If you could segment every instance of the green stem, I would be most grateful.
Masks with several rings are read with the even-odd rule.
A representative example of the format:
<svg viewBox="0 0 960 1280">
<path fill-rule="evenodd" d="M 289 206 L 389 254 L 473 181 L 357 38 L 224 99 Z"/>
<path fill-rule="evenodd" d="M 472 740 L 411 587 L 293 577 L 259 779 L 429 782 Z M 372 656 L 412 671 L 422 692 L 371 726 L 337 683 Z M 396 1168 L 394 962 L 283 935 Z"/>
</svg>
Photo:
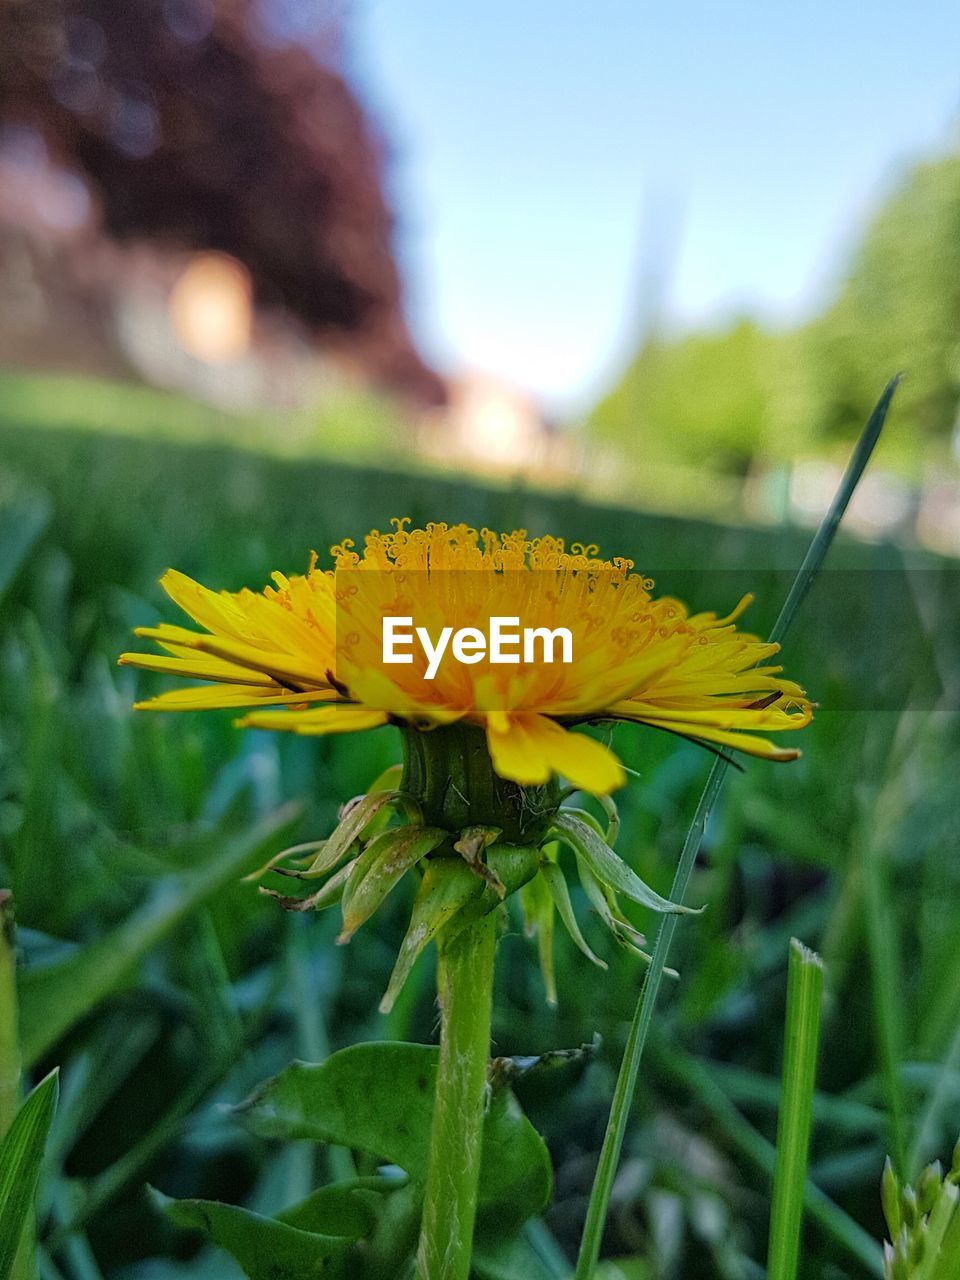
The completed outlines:
<svg viewBox="0 0 960 1280">
<path fill-rule="evenodd" d="M 493 968 L 496 937 L 496 912 L 491 912 L 459 933 L 451 942 L 440 946 L 438 961 L 438 989 L 441 1011 L 441 1038 L 428 1167 L 416 1271 L 417 1280 L 466 1280 L 469 1275 L 480 1166 L 490 1038 Z"/>
</svg>

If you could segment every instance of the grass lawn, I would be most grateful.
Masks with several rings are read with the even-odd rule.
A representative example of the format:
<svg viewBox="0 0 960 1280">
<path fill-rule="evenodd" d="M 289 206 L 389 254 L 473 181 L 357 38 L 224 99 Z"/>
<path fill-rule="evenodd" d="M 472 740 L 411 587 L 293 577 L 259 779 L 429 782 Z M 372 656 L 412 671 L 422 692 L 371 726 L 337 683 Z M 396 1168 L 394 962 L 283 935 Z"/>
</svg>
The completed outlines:
<svg viewBox="0 0 960 1280">
<path fill-rule="evenodd" d="M 0 884 L 13 890 L 22 957 L 21 1040 L 31 1079 L 61 1063 L 62 1092 L 38 1219 L 46 1275 L 83 1279 L 236 1275 L 222 1255 L 172 1226 L 146 1199 L 146 1183 L 174 1197 L 203 1196 L 272 1213 L 324 1182 L 373 1168 L 341 1147 L 269 1143 L 240 1127 L 225 1109 L 289 1062 L 372 1039 L 433 1040 L 433 957 L 425 955 L 391 1015 L 375 1012 L 411 908 L 405 885 L 345 949 L 334 946 L 336 914 L 287 915 L 238 877 L 284 845 L 327 835 L 340 805 L 400 756 L 395 729 L 333 741 L 237 732 L 229 715 L 133 716 L 133 696 L 169 684 L 114 666 L 133 626 L 176 617 L 155 580 L 171 564 L 215 587 L 260 586 L 274 568 L 301 569 L 309 553 L 402 516 L 561 534 L 634 559 L 664 591 L 725 612 L 747 588 L 758 594 L 748 621 L 761 632 L 770 624 L 808 540 L 806 531 L 726 526 L 585 504 L 570 494 L 547 494 L 380 466 L 257 446 L 260 424 L 234 421 L 156 393 L 19 379 L 0 381 Z M 957 567 L 926 556 L 842 539 L 785 649 L 785 666 L 822 705 L 796 765 L 751 761 L 729 783 L 705 839 L 689 899 L 708 909 L 679 923 L 674 958 L 681 980 L 667 985 L 640 1080 L 604 1248 L 608 1277 L 727 1280 L 758 1275 L 765 1256 L 790 936 L 796 935 L 824 957 L 825 998 L 810 1174 L 832 1207 L 808 1220 L 799 1274 L 812 1280 L 879 1275 L 880 1177 L 886 1153 L 910 1176 L 935 1155 L 948 1160 L 960 1126 L 960 912 Z M 549 1277 L 574 1258 L 618 1063 L 644 969 L 635 956 L 614 946 L 577 899 L 584 930 L 610 967 L 601 974 L 563 936 L 557 940 L 558 1007 L 547 1006 L 533 948 L 516 922 L 500 943 L 494 1015 L 496 1053 L 525 1056 L 596 1043 L 556 1068 L 523 1075 L 515 1091 L 549 1148 L 556 1180 L 551 1205 L 528 1231 Z M 619 726 L 615 743 L 636 774 L 618 798 L 623 824 L 618 850 L 647 882 L 665 894 L 711 758 L 696 746 L 647 729 Z M 657 920 L 631 907 L 633 923 L 652 934 Z"/>
</svg>

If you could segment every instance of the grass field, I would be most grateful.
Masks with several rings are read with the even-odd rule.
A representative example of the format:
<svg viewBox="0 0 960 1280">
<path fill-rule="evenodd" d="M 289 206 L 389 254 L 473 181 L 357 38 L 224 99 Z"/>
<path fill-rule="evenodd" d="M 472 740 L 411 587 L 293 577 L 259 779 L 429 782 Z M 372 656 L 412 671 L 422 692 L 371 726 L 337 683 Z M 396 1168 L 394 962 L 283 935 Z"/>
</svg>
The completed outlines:
<svg viewBox="0 0 960 1280">
<path fill-rule="evenodd" d="M 20 1041 L 31 1079 L 61 1063 L 62 1093 L 41 1194 L 39 1235 L 46 1278 L 233 1276 L 234 1264 L 158 1214 L 144 1188 L 273 1210 L 356 1166 L 346 1148 L 270 1143 L 241 1129 L 225 1110 L 295 1057 L 319 1061 L 332 1049 L 371 1039 L 433 1039 L 432 959 L 426 956 L 391 1016 L 376 1013 L 410 905 L 403 889 L 348 948 L 336 948 L 333 916 L 286 916 L 239 878 L 283 845 L 327 834 L 339 804 L 400 756 L 394 729 L 333 742 L 237 732 L 228 713 L 181 717 L 133 716 L 133 696 L 164 683 L 114 666 L 132 627 L 173 615 L 155 581 L 170 563 L 216 587 L 259 586 L 273 568 L 300 569 L 309 553 L 403 515 L 562 534 L 632 558 L 668 592 L 689 595 L 698 607 L 727 609 L 747 587 L 759 596 L 749 620 L 760 632 L 771 622 L 810 535 L 799 528 L 749 529 L 586 505 L 571 495 L 549 495 L 319 458 L 300 460 L 171 431 L 162 440 L 51 401 L 46 422 L 0 394 L 0 883 L 14 892 L 21 957 Z M 955 566 L 896 548 L 841 540 L 784 653 L 789 671 L 823 704 L 796 765 L 750 762 L 730 780 L 697 865 L 690 900 L 709 905 L 702 917 L 681 920 L 673 959 L 682 976 L 666 990 L 641 1078 L 604 1246 L 606 1280 L 747 1278 L 763 1273 L 781 1058 L 788 941 L 795 934 L 824 957 L 826 993 L 810 1174 L 826 1198 L 808 1219 L 800 1274 L 809 1280 L 880 1275 L 880 1175 L 886 1153 L 909 1175 L 936 1154 L 948 1160 L 960 1126 L 960 870 L 956 776 L 960 773 L 958 577 Z M 516 1093 L 549 1146 L 556 1176 L 552 1205 L 528 1230 L 547 1276 L 564 1276 L 576 1250 L 618 1063 L 643 972 L 637 959 L 608 943 L 587 916 L 586 930 L 611 967 L 600 976 L 564 938 L 558 942 L 558 1007 L 547 1007 L 531 944 L 516 927 L 500 944 L 494 1018 L 496 1052 L 524 1056 L 594 1044 L 559 1068 L 522 1077 Z M 616 745 L 637 775 L 621 795 L 622 853 L 650 884 L 665 893 L 711 759 L 698 747 L 644 729 L 620 726 Z"/>
</svg>

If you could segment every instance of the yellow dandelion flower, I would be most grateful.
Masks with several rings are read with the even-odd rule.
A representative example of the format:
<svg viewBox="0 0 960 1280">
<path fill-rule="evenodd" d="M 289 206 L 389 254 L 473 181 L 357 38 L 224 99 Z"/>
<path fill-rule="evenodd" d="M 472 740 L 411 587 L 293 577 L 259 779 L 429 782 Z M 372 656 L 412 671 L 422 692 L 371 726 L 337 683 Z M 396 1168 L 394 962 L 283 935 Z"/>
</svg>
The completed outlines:
<svg viewBox="0 0 960 1280">
<path fill-rule="evenodd" d="M 600 559 L 596 549 L 550 537 L 530 539 L 524 530 L 504 534 L 435 522 L 421 529 L 395 519 L 392 533 L 371 532 L 360 553 L 348 539 L 332 549 L 333 569 L 320 569 L 314 555 L 305 575 L 276 574 L 264 591 L 214 592 L 171 568 L 160 581 L 169 595 L 202 631 L 168 624 L 138 629 L 137 635 L 156 642 L 163 654 L 125 653 L 121 663 L 210 683 L 165 693 L 137 707 L 149 709 L 253 708 L 240 724 L 303 734 L 350 732 L 391 723 L 426 730 L 459 722 L 481 727 L 496 774 L 523 787 L 540 786 L 558 775 L 594 794 L 607 794 L 624 783 L 624 767 L 609 746 L 574 730 L 584 723 L 631 720 L 719 747 L 776 760 L 794 760 L 799 751 L 775 745 L 764 735 L 803 728 L 811 719 L 811 705 L 803 690 L 770 662 L 779 648 L 737 628 L 736 620 L 751 600 L 747 595 L 728 616 L 691 612 L 680 600 L 653 594 L 654 584 L 625 559 Z M 427 649 L 414 647 L 393 666 L 384 662 L 382 620 L 402 616 L 420 625 L 434 641 L 445 627 L 483 633 L 484 623 L 503 614 L 522 619 L 536 637 L 531 647 L 497 664 L 477 643 L 459 662 L 448 647 L 432 672 Z M 548 661 L 544 633 L 566 627 L 572 639 L 572 661 Z"/>
</svg>

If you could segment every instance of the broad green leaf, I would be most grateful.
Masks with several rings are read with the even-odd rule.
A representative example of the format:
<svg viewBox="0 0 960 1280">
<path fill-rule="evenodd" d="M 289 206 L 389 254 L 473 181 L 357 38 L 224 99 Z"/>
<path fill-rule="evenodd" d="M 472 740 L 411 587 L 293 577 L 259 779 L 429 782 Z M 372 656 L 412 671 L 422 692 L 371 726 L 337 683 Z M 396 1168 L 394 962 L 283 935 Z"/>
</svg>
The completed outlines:
<svg viewBox="0 0 960 1280">
<path fill-rule="evenodd" d="M 416 1248 L 422 1212 L 422 1191 L 419 1185 L 408 1179 L 389 1194 L 382 1197 L 374 1233 L 364 1241 L 363 1249 L 365 1269 L 363 1280 L 395 1280 L 399 1277 L 412 1280 L 409 1265 Z"/>
<path fill-rule="evenodd" d="M 20 978 L 20 1020 L 22 1056 L 27 1066 L 37 1061 L 59 1038 L 124 984 L 141 960 L 195 910 L 263 860 L 265 846 L 293 822 L 299 810 L 287 805 L 270 819 L 254 828 L 246 837 L 236 839 L 196 871 L 161 884 L 148 901 L 123 924 L 93 942 L 48 965 L 26 970 Z"/>
<path fill-rule="evenodd" d="M 404 1184 L 397 1179 L 376 1177 L 355 1178 L 316 1189 L 303 1200 L 276 1215 L 277 1220 L 298 1229 L 323 1234 L 361 1239 L 371 1234 L 378 1222 L 384 1192 L 389 1192 Z"/>
<path fill-rule="evenodd" d="M 343 929 L 338 941 L 345 942 L 378 908 L 406 872 L 448 837 L 448 833 L 440 828 L 405 826 L 387 830 L 376 836 L 356 859 L 343 896 Z"/>
<path fill-rule="evenodd" d="M 562 812 L 553 820 L 556 834 L 572 846 L 575 852 L 580 855 L 598 879 L 632 900 L 657 912 L 679 914 L 697 914 L 698 910 L 667 900 L 646 885 L 609 846 L 601 835 L 592 827 L 575 815 Z"/>
<path fill-rule="evenodd" d="M 5 1136 L 0 1141 L 0 1280 L 6 1280 L 10 1272 L 27 1219 L 31 1213 L 44 1155 L 46 1140 L 56 1107 L 58 1095 L 58 1070 L 53 1070 L 30 1094 L 18 1112 Z"/>
<path fill-rule="evenodd" d="M 236 1206 L 199 1199 L 173 1200 L 152 1189 L 151 1196 L 156 1206 L 177 1226 L 202 1232 L 208 1240 L 230 1253 L 251 1280 L 314 1280 L 321 1276 L 328 1280 L 349 1275 L 348 1255 L 357 1238 L 308 1231 Z"/>
<path fill-rule="evenodd" d="M 552 1167 L 546 1145 L 524 1114 L 518 1100 L 509 1088 L 501 1087 L 493 1092 L 489 1109 L 485 1118 L 478 1201 L 480 1226 L 494 1224 L 501 1233 L 508 1234 L 518 1229 L 526 1220 L 546 1207 L 552 1193 L 553 1179 Z"/>
<path fill-rule="evenodd" d="M 418 1183 L 426 1176 L 438 1051 L 434 1046 L 382 1042 L 357 1045 L 337 1052 L 321 1064 L 294 1063 L 235 1111 L 239 1121 L 259 1136 L 286 1140 L 303 1139 L 331 1143 L 363 1151 L 402 1168 Z M 495 1089 L 485 1121 L 479 1193 L 480 1206 L 497 1206 L 498 1220 L 521 1222 L 544 1206 L 551 1190 L 551 1168 L 546 1148 L 508 1088 Z"/>
</svg>

